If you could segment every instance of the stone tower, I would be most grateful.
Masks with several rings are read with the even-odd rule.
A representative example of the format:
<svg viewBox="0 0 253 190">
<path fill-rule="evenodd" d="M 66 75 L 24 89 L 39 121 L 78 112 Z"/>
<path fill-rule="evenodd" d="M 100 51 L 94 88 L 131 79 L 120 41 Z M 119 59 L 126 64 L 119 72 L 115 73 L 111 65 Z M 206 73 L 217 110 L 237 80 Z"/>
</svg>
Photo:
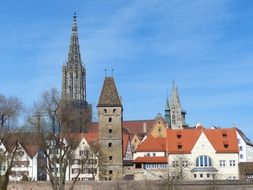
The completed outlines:
<svg viewBox="0 0 253 190">
<path fill-rule="evenodd" d="M 99 129 L 99 141 L 100 153 L 99 160 L 100 180 L 111 180 L 122 179 L 123 171 L 122 145 L 122 133 L 123 109 L 120 98 L 118 94 L 116 86 L 113 77 L 105 77 L 104 83 L 102 89 L 97 107 L 98 111 Z"/>
<path fill-rule="evenodd" d="M 62 74 L 62 98 L 68 100 L 72 100 L 86 102 L 86 71 L 82 63 L 81 58 L 79 43 L 78 36 L 77 20 L 76 19 L 77 17 L 75 13 L 73 17 L 72 31 L 71 40 L 69 48 L 68 58 L 67 63 L 63 65 Z"/>
<path fill-rule="evenodd" d="M 86 98 L 86 71 L 81 59 L 80 47 L 79 44 L 78 35 L 77 18 L 76 13 L 74 13 L 72 27 L 72 31 L 70 45 L 69 47 L 68 58 L 66 62 L 62 67 L 62 100 L 72 106 L 71 112 L 75 112 L 79 116 L 76 120 L 75 124 L 72 125 L 73 127 L 72 131 L 78 132 L 82 132 L 87 131 L 88 126 L 91 121 L 91 105 L 88 105 Z"/>
<path fill-rule="evenodd" d="M 169 127 L 173 129 L 183 129 L 183 128 L 185 125 L 185 118 L 186 112 L 182 109 L 179 97 L 178 89 L 173 82 L 171 93 L 170 104 L 168 99 L 168 97 L 166 101 L 165 112 L 165 118 L 168 124 L 168 128 Z"/>
</svg>

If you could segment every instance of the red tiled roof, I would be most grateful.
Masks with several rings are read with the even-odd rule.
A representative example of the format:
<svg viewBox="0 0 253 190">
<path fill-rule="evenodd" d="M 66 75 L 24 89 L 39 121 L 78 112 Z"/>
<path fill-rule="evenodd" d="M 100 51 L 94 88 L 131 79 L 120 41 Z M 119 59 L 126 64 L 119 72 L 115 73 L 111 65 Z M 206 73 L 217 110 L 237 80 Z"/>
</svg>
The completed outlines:
<svg viewBox="0 0 253 190">
<path fill-rule="evenodd" d="M 30 158 L 33 158 L 35 156 L 39 149 L 39 146 L 37 145 L 23 145 L 23 147 L 26 152 Z"/>
<path fill-rule="evenodd" d="M 232 153 L 239 152 L 237 138 L 236 132 L 236 128 L 224 128 L 222 129 L 205 129 L 204 132 L 210 142 L 218 154 L 219 153 Z"/>
<path fill-rule="evenodd" d="M 78 142 L 79 142 L 84 138 L 85 138 L 87 142 L 91 145 L 98 142 L 98 133 L 94 133 L 93 131 L 93 133 L 89 132 L 90 133 L 72 133 L 68 134 L 68 136 L 66 137 L 68 141 L 70 140 L 74 140 Z M 123 155 L 124 157 L 126 153 L 129 140 L 129 135 L 127 133 L 123 133 Z"/>
<path fill-rule="evenodd" d="M 200 137 L 201 133 L 204 133 L 211 144 L 214 148 L 217 153 L 233 153 L 238 152 L 238 145 L 236 133 L 236 128 L 224 129 L 206 129 L 203 127 L 199 127 L 197 128 L 189 129 L 175 130 L 171 129 L 167 129 L 166 133 L 168 138 L 161 138 L 163 137 L 156 138 L 151 135 L 152 134 L 148 135 L 146 139 L 140 144 L 136 150 L 136 152 L 148 152 L 155 151 L 159 152 L 166 151 L 171 154 L 182 154 L 191 153 L 194 146 Z"/>
<path fill-rule="evenodd" d="M 197 141 L 202 131 L 202 128 L 198 128 L 196 129 L 185 129 L 179 130 L 167 129 L 167 151 L 170 153 L 190 153 L 192 149 Z M 182 147 L 179 149 L 180 145 Z"/>
<path fill-rule="evenodd" d="M 161 137 L 157 138 L 153 137 L 150 133 L 150 135 L 148 135 L 146 139 L 140 144 L 138 146 L 136 150 L 136 152 L 147 152 L 151 151 L 160 152 L 165 152 L 166 148 L 166 138 Z"/>
<path fill-rule="evenodd" d="M 134 161 L 133 159 L 133 163 L 168 163 L 167 157 L 137 157 Z"/>
<path fill-rule="evenodd" d="M 141 134 L 143 134 L 143 126 L 145 122 L 146 124 L 146 132 L 149 133 L 153 126 L 155 122 L 155 120 L 135 120 L 131 121 L 123 121 L 123 127 L 129 131 L 130 135 L 130 139 L 132 139 L 132 138 L 135 134 L 139 136 Z M 98 122 L 92 122 L 90 129 L 89 127 L 89 132 L 98 132 Z"/>
</svg>

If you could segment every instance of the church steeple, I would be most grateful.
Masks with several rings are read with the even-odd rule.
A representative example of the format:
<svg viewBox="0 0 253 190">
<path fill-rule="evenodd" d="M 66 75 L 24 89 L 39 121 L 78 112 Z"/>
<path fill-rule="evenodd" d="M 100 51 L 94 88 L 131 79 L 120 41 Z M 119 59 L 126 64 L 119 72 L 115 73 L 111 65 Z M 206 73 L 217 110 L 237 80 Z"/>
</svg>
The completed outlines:
<svg viewBox="0 0 253 190">
<path fill-rule="evenodd" d="M 82 63 L 80 49 L 78 36 L 77 17 L 76 13 L 74 13 L 72 25 L 71 39 L 69 49 L 67 61 L 63 66 L 62 90 L 62 98 L 66 100 L 77 101 L 84 103 L 86 103 L 86 72 L 85 68 Z"/>
<path fill-rule="evenodd" d="M 70 45 L 69 47 L 68 60 L 67 64 L 77 65 L 81 65 L 82 64 L 81 59 L 80 49 L 79 45 L 78 32 L 77 21 L 77 17 L 76 13 L 74 13 L 72 27 L 72 32 Z"/>
<path fill-rule="evenodd" d="M 178 89 L 173 81 L 171 93 L 170 103 L 169 107 L 170 119 L 170 127 L 173 129 L 182 129 L 185 124 L 185 114 L 186 114 L 183 110 L 181 106 Z"/>
</svg>

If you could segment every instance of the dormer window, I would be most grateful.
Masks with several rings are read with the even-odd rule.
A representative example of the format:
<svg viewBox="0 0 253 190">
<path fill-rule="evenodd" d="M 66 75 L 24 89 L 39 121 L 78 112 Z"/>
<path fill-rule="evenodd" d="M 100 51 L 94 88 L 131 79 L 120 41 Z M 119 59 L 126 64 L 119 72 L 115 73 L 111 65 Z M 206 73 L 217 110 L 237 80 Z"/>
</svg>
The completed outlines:
<svg viewBox="0 0 253 190">
<path fill-rule="evenodd" d="M 229 146 L 227 141 L 223 141 L 224 148 L 227 149 L 228 147 Z"/>
<path fill-rule="evenodd" d="M 223 130 L 222 132 L 222 136 L 223 138 L 227 138 L 227 132 Z"/>
<path fill-rule="evenodd" d="M 182 143 L 183 142 L 179 141 L 177 143 L 178 150 L 182 150 Z"/>
</svg>

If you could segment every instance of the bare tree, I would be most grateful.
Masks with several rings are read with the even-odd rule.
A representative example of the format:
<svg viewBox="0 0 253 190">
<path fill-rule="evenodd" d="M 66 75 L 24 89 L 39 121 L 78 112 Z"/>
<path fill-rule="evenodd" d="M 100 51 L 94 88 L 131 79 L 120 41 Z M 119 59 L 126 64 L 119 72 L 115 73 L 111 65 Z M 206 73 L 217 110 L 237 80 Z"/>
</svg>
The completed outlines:
<svg viewBox="0 0 253 190">
<path fill-rule="evenodd" d="M 187 156 L 186 156 L 183 154 L 179 154 L 177 155 L 176 155 L 172 162 L 171 166 L 170 167 L 170 173 L 171 177 L 173 177 L 175 179 L 184 180 L 185 178 L 185 173 L 186 169 L 190 167 L 192 163 L 190 161 Z"/>
<path fill-rule="evenodd" d="M 20 112 L 22 109 L 22 104 L 20 100 L 18 98 L 14 97 L 6 97 L 0 94 L 0 133 L 2 137 L 5 129 L 7 130 L 11 128 L 17 119 L 18 115 L 19 117 Z"/>
<path fill-rule="evenodd" d="M 14 159 L 17 159 L 18 143 L 17 132 L 15 135 L 12 133 L 5 133 L 5 135 L 6 136 L 2 137 L 0 144 L 1 147 L 0 152 L 0 190 L 7 190 L 7 187 L 9 183 L 9 178 L 12 173 L 12 169 L 14 161 Z"/>
<path fill-rule="evenodd" d="M 78 174 L 74 178 L 70 187 L 70 189 L 73 189 L 74 185 L 78 179 L 79 175 L 87 164 L 87 161 L 89 161 L 91 156 L 90 152 L 94 150 L 89 150 L 79 158 L 75 158 L 75 151 L 79 144 L 79 142 L 76 137 L 76 134 L 73 134 L 71 130 L 80 118 L 80 112 L 77 113 L 70 103 L 65 101 L 61 100 L 58 92 L 56 89 L 51 89 L 53 90 L 47 91 L 43 94 L 41 103 L 35 105 L 32 116 L 28 119 L 29 123 L 33 125 L 38 136 L 38 144 L 40 148 L 40 152 L 43 154 L 47 164 L 42 165 L 42 168 L 45 172 L 49 178 L 53 190 L 65 190 L 66 172 L 70 165 L 74 164 L 74 161 L 77 159 L 79 164 L 78 170 Z M 82 121 L 87 117 L 83 116 Z M 51 128 L 47 129 L 49 125 Z"/>
<path fill-rule="evenodd" d="M 14 134 L 13 128 L 22 109 L 22 105 L 21 101 L 14 97 L 6 97 L 0 94 L 0 135 L 1 139 L 0 146 L 1 146 L 0 153 L 0 190 L 6 190 L 9 182 L 9 177 L 11 174 L 14 158 L 16 157 L 16 153 L 18 146 L 18 133 Z"/>
</svg>

